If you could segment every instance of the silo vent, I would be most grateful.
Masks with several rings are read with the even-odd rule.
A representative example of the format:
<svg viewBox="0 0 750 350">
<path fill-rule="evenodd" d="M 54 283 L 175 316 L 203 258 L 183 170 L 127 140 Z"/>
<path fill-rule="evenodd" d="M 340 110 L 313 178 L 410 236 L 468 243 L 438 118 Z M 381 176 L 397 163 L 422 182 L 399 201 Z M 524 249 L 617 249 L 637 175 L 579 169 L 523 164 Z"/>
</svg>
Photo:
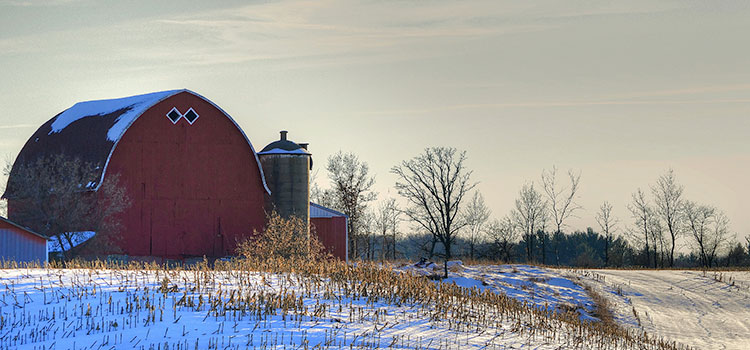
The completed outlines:
<svg viewBox="0 0 750 350">
<path fill-rule="evenodd" d="M 299 143 L 299 146 L 305 150 L 308 150 L 308 147 L 309 143 Z"/>
<path fill-rule="evenodd" d="M 287 136 L 288 132 L 289 131 L 283 130 L 281 131 L 280 132 L 280 140 L 285 141 L 283 140 L 287 140 Z"/>
</svg>

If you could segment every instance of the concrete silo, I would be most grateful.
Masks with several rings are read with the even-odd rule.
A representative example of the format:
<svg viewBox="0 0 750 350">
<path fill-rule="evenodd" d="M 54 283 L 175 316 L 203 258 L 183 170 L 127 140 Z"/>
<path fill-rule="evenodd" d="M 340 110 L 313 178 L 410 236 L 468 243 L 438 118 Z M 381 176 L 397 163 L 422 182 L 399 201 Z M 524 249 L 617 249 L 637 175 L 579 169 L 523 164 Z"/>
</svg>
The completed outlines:
<svg viewBox="0 0 750 350">
<path fill-rule="evenodd" d="M 274 210 L 283 217 L 297 216 L 309 224 L 309 188 L 310 172 L 312 164 L 311 155 L 308 151 L 306 143 L 298 144 L 287 139 L 287 131 L 280 131 L 280 139 L 269 144 L 258 154 L 263 170 L 267 184 L 271 192 L 270 202 L 267 211 Z"/>
</svg>

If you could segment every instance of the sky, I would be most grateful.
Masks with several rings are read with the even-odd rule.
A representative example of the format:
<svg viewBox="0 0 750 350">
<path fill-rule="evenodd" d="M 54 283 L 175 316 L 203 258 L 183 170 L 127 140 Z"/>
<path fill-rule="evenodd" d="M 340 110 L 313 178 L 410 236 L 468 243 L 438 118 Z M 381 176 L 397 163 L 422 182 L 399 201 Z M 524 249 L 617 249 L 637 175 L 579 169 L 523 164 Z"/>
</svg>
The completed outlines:
<svg viewBox="0 0 750 350">
<path fill-rule="evenodd" d="M 750 19 L 750 5 L 744 1 L 407 1 L 179 1 L 0 0 L 0 154 L 14 158 L 37 127 L 78 101 L 120 97 L 186 87 L 214 101 L 239 123 L 257 150 L 278 138 L 278 130 L 288 130 L 290 140 L 310 143 L 320 184 L 326 187 L 325 159 L 340 150 L 353 153 L 369 164 L 380 199 L 397 196 L 390 168 L 432 146 L 448 146 L 467 151 L 467 164 L 495 218 L 508 215 L 523 184 L 540 181 L 541 171 L 556 166 L 563 175 L 569 169 L 582 174 L 578 202 L 584 208 L 568 221 L 570 231 L 596 225 L 594 215 L 603 201 L 611 202 L 622 231 L 633 224 L 627 206 L 638 187 L 647 191 L 666 170 L 673 168 L 689 199 L 725 210 L 739 240 L 750 232 L 750 216 L 744 201 L 750 198 Z"/>
</svg>

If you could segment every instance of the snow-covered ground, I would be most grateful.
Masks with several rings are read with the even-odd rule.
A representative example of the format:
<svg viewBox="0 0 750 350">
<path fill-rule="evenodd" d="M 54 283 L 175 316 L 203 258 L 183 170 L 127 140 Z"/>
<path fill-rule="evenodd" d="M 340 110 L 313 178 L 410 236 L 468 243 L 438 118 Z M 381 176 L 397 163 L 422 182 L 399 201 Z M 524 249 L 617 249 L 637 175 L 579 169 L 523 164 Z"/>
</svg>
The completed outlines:
<svg viewBox="0 0 750 350">
<path fill-rule="evenodd" d="M 642 329 L 648 333 L 701 349 L 750 349 L 750 271 L 703 272 L 699 271 L 657 270 L 579 270 L 571 272 L 581 275 L 584 281 L 609 300 L 616 319 L 622 325 L 635 329 Z"/>
<path fill-rule="evenodd" d="M 377 284 L 361 285 L 357 282 L 335 283 L 320 277 L 240 271 L 165 271 L 62 269 L 0 269 L 0 349 L 232 349 L 343 348 L 367 349 L 384 348 L 409 349 L 587 349 L 600 347 L 590 345 L 586 329 L 538 314 L 521 311 L 501 311 L 503 302 L 485 304 L 451 294 L 434 294 L 443 301 L 415 303 L 408 300 L 388 297 L 374 297 L 374 290 L 384 288 Z M 497 267 L 497 271 L 469 268 L 459 273 L 482 275 L 490 288 L 525 295 L 538 306 L 555 301 L 568 302 L 581 296 L 579 291 L 551 272 L 522 267 Z M 605 337 L 591 340 L 606 345 L 608 349 L 642 348 L 636 344 Z M 546 283 L 528 280 L 531 278 L 546 279 Z M 466 282 L 459 275 L 451 281 Z"/>
<path fill-rule="evenodd" d="M 580 313 L 583 320 L 598 320 L 590 315 L 596 306 L 583 288 L 566 275 L 574 275 L 566 272 L 525 265 L 464 265 L 458 261 L 450 262 L 449 278 L 440 280 L 441 283 L 454 283 L 460 286 L 468 288 L 474 287 L 483 290 L 487 289 L 496 293 L 502 293 L 521 301 L 552 311 L 576 311 Z M 403 266 L 397 269 L 403 271 L 409 271 L 424 275 L 443 275 L 443 265 L 427 263 L 423 268 L 412 265 Z"/>
<path fill-rule="evenodd" d="M 578 329 L 553 321 L 539 329 L 538 317 L 525 313 L 504 313 L 482 305 L 441 308 L 433 304 L 379 297 L 360 289 L 358 282 L 336 284 L 325 278 L 244 271 L 166 271 L 62 269 L 0 269 L 0 350 L 12 349 L 233 349 L 337 348 L 506 349 L 517 348 L 548 349 L 599 348 L 604 344 L 611 349 L 652 347 L 621 343 L 588 344 Z M 596 322 L 593 300 L 580 284 L 589 286 L 608 299 L 616 322 L 635 333 L 643 332 L 700 349 L 748 349 L 750 342 L 750 272 L 653 271 L 649 270 L 579 270 L 553 269 L 524 265 L 488 265 L 466 266 L 454 262 L 447 279 L 434 281 L 505 295 L 548 312 L 577 311 L 581 320 Z M 406 266 L 398 267 L 397 271 L 425 275 L 439 274 L 443 266 Z"/>
<path fill-rule="evenodd" d="M 455 262 L 443 283 L 454 283 L 467 287 L 492 290 L 536 305 L 554 310 L 576 310 L 582 315 L 582 319 L 596 319 L 591 316 L 594 306 L 592 299 L 579 284 L 585 284 L 607 299 L 616 323 L 628 329 L 645 332 L 650 335 L 699 349 L 750 349 L 750 271 L 732 271 L 714 272 L 667 270 L 580 270 L 552 269 L 523 265 L 487 265 L 465 266 Z M 422 268 L 403 266 L 400 270 L 411 271 L 426 275 L 442 274 L 443 265 L 428 265 Z"/>
</svg>

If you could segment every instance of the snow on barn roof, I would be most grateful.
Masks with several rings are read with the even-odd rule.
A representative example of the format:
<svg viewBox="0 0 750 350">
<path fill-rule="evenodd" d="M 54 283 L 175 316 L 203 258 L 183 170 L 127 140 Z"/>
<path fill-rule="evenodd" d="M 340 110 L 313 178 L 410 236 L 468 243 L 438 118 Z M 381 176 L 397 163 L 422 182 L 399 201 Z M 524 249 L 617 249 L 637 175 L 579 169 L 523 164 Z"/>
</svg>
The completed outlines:
<svg viewBox="0 0 750 350">
<path fill-rule="evenodd" d="M 107 140 L 115 142 L 121 137 L 128 126 L 139 116 L 149 108 L 164 99 L 184 90 L 171 90 L 115 99 L 99 100 L 81 102 L 77 103 L 68 109 L 59 114 L 50 125 L 51 129 L 48 134 L 59 133 L 73 123 L 83 118 L 87 118 L 100 117 L 116 113 L 120 114 L 114 120 L 114 124 L 109 128 L 106 135 Z"/>
<path fill-rule="evenodd" d="M 323 206 L 312 202 L 310 202 L 310 218 L 321 218 L 344 217 L 348 217 L 347 215 L 332 209 Z"/>
<path fill-rule="evenodd" d="M 280 148 L 275 148 L 268 150 L 264 150 L 260 152 L 257 153 L 260 154 L 294 154 L 309 155 L 311 154 L 307 151 L 301 148 L 294 150 L 287 150 Z"/>
<path fill-rule="evenodd" d="M 85 184 L 87 189 L 98 190 L 104 177 L 109 160 L 116 146 L 129 127 L 147 110 L 163 100 L 183 92 L 189 93 L 208 102 L 222 112 L 242 133 L 254 154 L 265 190 L 270 194 L 259 160 L 251 143 L 240 127 L 225 111 L 203 96 L 186 89 L 156 92 L 122 98 L 80 102 L 60 113 L 45 123 L 29 138 L 16 159 L 17 164 L 29 163 L 46 156 L 62 154 L 79 158 L 81 161 L 99 165 L 97 174 Z M 14 189 L 7 188 L 2 197 L 7 197 Z M 13 168 L 10 176 L 13 176 Z"/>
</svg>

